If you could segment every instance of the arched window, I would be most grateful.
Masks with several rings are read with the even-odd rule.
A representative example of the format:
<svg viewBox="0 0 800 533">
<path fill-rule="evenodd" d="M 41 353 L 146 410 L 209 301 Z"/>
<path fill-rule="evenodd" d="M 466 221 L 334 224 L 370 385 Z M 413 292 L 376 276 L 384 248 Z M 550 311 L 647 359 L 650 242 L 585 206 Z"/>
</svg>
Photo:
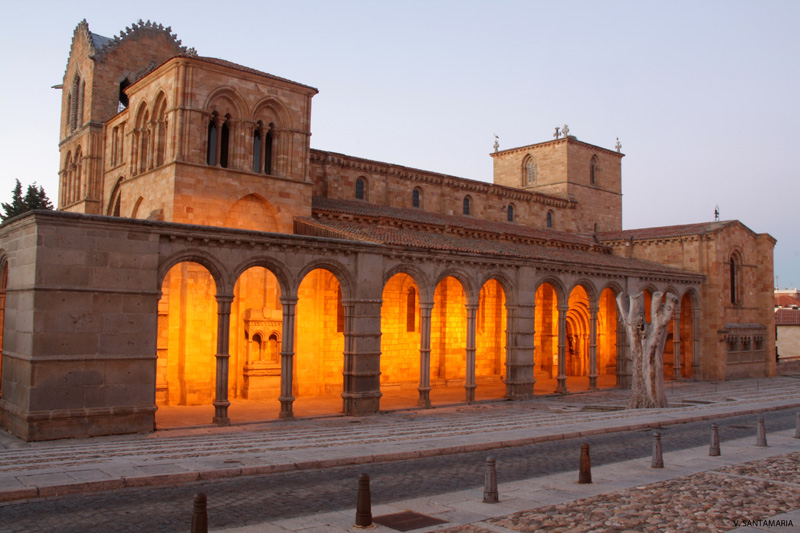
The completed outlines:
<svg viewBox="0 0 800 533">
<path fill-rule="evenodd" d="M 230 115 L 226 115 L 226 119 L 221 128 L 220 143 L 220 166 L 224 168 L 228 168 L 229 160 L 229 147 L 230 135 L 231 119 Z"/>
<path fill-rule="evenodd" d="M 553 227 L 553 215 L 552 211 L 548 211 L 547 214 L 546 221 L 546 225 L 549 229 Z"/>
<path fill-rule="evenodd" d="M 278 362 L 279 348 L 279 344 L 277 335 L 273 333 L 269 335 L 268 342 L 269 353 L 270 361 L 274 362 Z"/>
<path fill-rule="evenodd" d="M 415 188 L 412 192 L 412 207 L 416 208 L 420 208 L 421 206 L 421 193 L 419 188 Z"/>
<path fill-rule="evenodd" d="M 366 181 L 362 178 L 358 178 L 355 183 L 355 198 L 359 200 L 366 200 Z"/>
<path fill-rule="evenodd" d="M 72 132 L 78 127 L 78 114 L 83 102 L 83 97 L 80 91 L 82 86 L 80 75 L 76 74 L 73 82 L 71 94 L 72 96 L 69 100 L 69 125 L 70 123 L 69 131 Z"/>
<path fill-rule="evenodd" d="M 470 215 L 471 201 L 469 196 L 465 196 L 463 200 L 463 206 L 462 211 L 463 215 Z"/>
<path fill-rule="evenodd" d="M 264 160 L 264 172 L 267 174 L 272 174 L 273 172 L 272 158 L 273 150 L 273 138 L 272 129 L 274 125 L 270 124 L 270 128 L 266 133 L 265 143 Z"/>
<path fill-rule="evenodd" d="M 125 93 L 125 89 L 130 85 L 130 81 L 126 78 L 119 84 L 119 89 L 118 98 L 119 102 L 118 107 L 118 112 L 128 107 L 129 101 L 127 94 Z"/>
<path fill-rule="evenodd" d="M 536 166 L 534 161 L 532 157 L 527 156 L 523 164 L 523 186 L 531 186 L 535 184 L 536 180 Z"/>
<path fill-rule="evenodd" d="M 597 157 L 596 155 L 592 157 L 590 164 L 590 182 L 591 186 L 596 184 L 597 172 Z"/>
<path fill-rule="evenodd" d="M 729 265 L 730 273 L 730 298 L 731 304 L 736 304 L 740 303 L 739 292 L 739 286 L 740 282 L 739 277 L 739 263 L 735 254 L 730 257 Z"/>
<path fill-rule="evenodd" d="M 166 100 L 161 100 L 160 104 L 157 106 L 154 118 L 155 120 L 155 166 L 162 166 L 166 161 L 167 129 L 168 125 L 166 115 Z"/>
<path fill-rule="evenodd" d="M 254 130 L 252 147 L 253 151 L 253 172 L 260 172 L 261 166 L 261 126 L 259 122 L 259 126 Z"/>
<path fill-rule="evenodd" d="M 416 329 L 416 292 L 414 288 L 410 287 L 408 291 L 407 298 L 407 332 L 414 332 Z"/>
<path fill-rule="evenodd" d="M 217 141 L 217 131 L 216 116 L 215 114 L 209 122 L 207 137 L 207 164 L 212 166 L 216 165 Z"/>
<path fill-rule="evenodd" d="M 508 222 L 513 222 L 514 220 L 514 208 L 513 204 L 509 204 L 507 208 L 507 218 Z"/>
</svg>

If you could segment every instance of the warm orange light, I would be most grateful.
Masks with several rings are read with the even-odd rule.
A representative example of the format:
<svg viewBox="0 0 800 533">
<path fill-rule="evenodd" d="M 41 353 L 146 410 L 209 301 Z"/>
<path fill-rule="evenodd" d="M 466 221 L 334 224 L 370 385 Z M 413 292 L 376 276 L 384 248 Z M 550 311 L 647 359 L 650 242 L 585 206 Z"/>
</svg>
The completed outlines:
<svg viewBox="0 0 800 533">
<path fill-rule="evenodd" d="M 381 320 L 381 356 L 380 360 L 381 376 L 381 390 L 404 389 L 419 387 L 420 367 L 420 335 L 419 290 L 411 277 L 402 272 L 393 276 L 385 285 L 382 297 Z"/>
</svg>

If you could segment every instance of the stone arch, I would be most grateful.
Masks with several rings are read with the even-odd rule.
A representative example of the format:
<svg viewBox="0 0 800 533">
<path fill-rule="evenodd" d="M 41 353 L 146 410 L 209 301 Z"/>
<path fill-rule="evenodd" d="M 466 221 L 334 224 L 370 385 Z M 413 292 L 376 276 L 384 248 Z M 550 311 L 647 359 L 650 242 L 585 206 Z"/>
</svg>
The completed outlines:
<svg viewBox="0 0 800 533">
<path fill-rule="evenodd" d="M 170 270 L 176 265 L 180 263 L 189 262 L 196 263 L 204 267 L 211 275 L 215 283 L 217 294 L 228 294 L 230 291 L 230 284 L 225 274 L 226 270 L 223 264 L 218 261 L 218 259 L 208 253 L 208 250 L 197 248 L 192 248 L 177 252 L 170 256 L 162 260 L 158 268 L 158 288 L 162 285 L 165 277 Z"/>
<path fill-rule="evenodd" d="M 521 171 L 521 186 L 524 187 L 535 185 L 537 177 L 537 168 L 534 160 L 531 154 L 527 154 L 522 160 Z"/>
<path fill-rule="evenodd" d="M 516 285 L 510 276 L 505 272 L 498 270 L 494 270 L 479 278 L 479 286 L 482 287 L 488 282 L 495 279 L 498 282 L 505 293 L 506 302 L 506 306 L 518 305 L 518 299 Z"/>
<path fill-rule="evenodd" d="M 403 263 L 391 268 L 384 273 L 382 287 L 395 275 L 401 273 L 407 274 L 413 279 L 419 290 L 419 297 L 421 302 L 428 302 L 432 301 L 435 288 L 432 284 L 428 276 L 413 264 Z"/>
<path fill-rule="evenodd" d="M 228 86 L 220 86 L 211 92 L 207 97 L 202 107 L 208 114 L 216 110 L 221 118 L 227 114 L 230 114 L 234 120 L 241 120 L 247 108 L 246 102 L 235 88 Z M 220 105 L 227 102 L 227 106 Z"/>
<path fill-rule="evenodd" d="M 254 193 L 250 193 L 240 198 L 231 206 L 226 215 L 224 225 L 225 227 L 242 229 L 265 232 L 280 232 L 282 228 L 279 223 L 279 214 L 272 204 L 261 195 Z"/>
<path fill-rule="evenodd" d="M 244 272 L 253 267 L 263 267 L 272 273 L 277 279 L 282 295 L 286 297 L 293 297 L 292 287 L 289 280 L 291 279 L 288 270 L 285 265 L 272 257 L 261 255 L 249 257 L 231 269 L 231 278 L 236 281 Z"/>
<path fill-rule="evenodd" d="M 478 298 L 478 290 L 475 285 L 472 276 L 468 275 L 468 273 L 460 269 L 449 267 L 439 273 L 434 284 L 434 292 L 441 282 L 448 277 L 452 277 L 459 281 L 464 291 L 466 298 L 466 303 L 476 303 Z"/>
<path fill-rule="evenodd" d="M 136 201 L 132 210 L 131 214 L 131 218 L 136 218 L 138 214 L 139 209 L 144 199 L 140 196 Z"/>
<path fill-rule="evenodd" d="M 252 109 L 252 116 L 254 120 L 261 120 L 266 124 L 274 123 L 277 127 L 287 129 L 294 129 L 291 115 L 283 103 L 274 97 L 269 96 L 262 99 L 255 104 Z"/>
<path fill-rule="evenodd" d="M 741 305 L 742 301 L 742 266 L 744 263 L 744 255 L 742 251 L 738 246 L 734 246 L 731 251 L 725 269 L 728 275 L 725 284 L 728 290 L 730 303 L 734 305 Z"/>
<path fill-rule="evenodd" d="M 569 289 L 570 294 L 575 288 L 579 286 L 583 288 L 586 293 L 588 298 L 589 306 L 596 304 L 599 297 L 599 293 L 598 293 L 594 283 L 590 279 L 586 278 L 580 278 L 571 285 Z"/>
<path fill-rule="evenodd" d="M 168 102 L 166 95 L 163 90 L 159 90 L 154 101 L 153 107 L 154 111 L 151 120 L 153 124 L 154 138 L 153 147 L 154 157 L 153 165 L 154 167 L 163 165 L 167 159 L 167 142 L 168 136 L 167 132 L 168 128 L 167 107 Z"/>
<path fill-rule="evenodd" d="M 508 345 L 509 317 L 508 309 L 510 280 L 496 272 L 494 276 L 489 276 L 480 286 L 476 311 L 475 340 L 475 399 L 502 398 L 507 394 L 504 382 L 508 377 L 506 369 L 506 358 Z"/>
<path fill-rule="evenodd" d="M 120 216 L 121 200 L 121 184 L 124 178 L 121 175 L 115 182 L 110 194 L 107 204 L 107 215 L 112 216 Z"/>
<path fill-rule="evenodd" d="M 540 279 L 536 284 L 537 291 L 545 283 L 551 286 L 555 291 L 557 299 L 557 304 L 565 303 L 566 297 L 566 287 L 560 279 L 551 276 L 547 276 Z"/>
<path fill-rule="evenodd" d="M 337 261 L 329 259 L 315 259 L 304 265 L 294 278 L 294 287 L 299 287 L 303 280 L 309 272 L 319 269 L 330 271 L 336 278 L 342 289 L 342 298 L 347 299 L 352 298 L 355 294 L 355 281 L 353 276 L 349 269 L 343 264 Z"/>
<path fill-rule="evenodd" d="M 619 321 L 619 313 L 616 300 L 617 295 L 625 293 L 623 287 L 617 282 L 612 280 L 606 283 L 600 291 L 597 302 L 596 347 L 596 357 L 597 387 L 602 388 L 624 385 L 626 368 L 625 351 L 625 333 Z"/>
<path fill-rule="evenodd" d="M 421 361 L 420 355 L 422 328 L 422 321 L 420 309 L 419 285 L 410 273 L 401 270 L 396 272 L 385 280 L 381 295 L 380 327 L 381 331 L 380 344 L 380 387 L 383 394 L 391 390 L 403 407 L 412 407 L 418 404 L 416 394 L 407 392 L 422 386 Z"/>
<path fill-rule="evenodd" d="M 535 293 L 534 340 L 534 359 L 535 363 L 534 374 L 537 381 L 555 379 L 558 373 L 559 329 L 559 307 L 568 303 L 564 286 L 561 280 L 548 274 L 537 281 Z M 536 378 L 536 373 L 540 374 Z"/>
</svg>

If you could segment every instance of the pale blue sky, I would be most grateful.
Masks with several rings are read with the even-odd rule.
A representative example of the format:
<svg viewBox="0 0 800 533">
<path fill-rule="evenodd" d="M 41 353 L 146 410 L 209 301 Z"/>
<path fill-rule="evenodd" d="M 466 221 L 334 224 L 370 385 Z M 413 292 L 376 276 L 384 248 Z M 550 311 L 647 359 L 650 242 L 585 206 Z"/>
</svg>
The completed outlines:
<svg viewBox="0 0 800 533">
<path fill-rule="evenodd" d="M 43 185 L 52 199 L 56 201 L 60 92 L 49 87 L 62 82 L 74 27 L 85 17 L 92 31 L 110 37 L 140 18 L 171 26 L 185 45 L 195 47 L 201 55 L 223 58 L 319 88 L 313 102 L 311 147 L 487 181 L 491 181 L 491 147 L 496 133 L 503 149 L 548 140 L 556 127 L 568 123 L 572 134 L 584 141 L 612 149 L 618 135 L 623 146 L 624 228 L 710 221 L 717 203 L 723 219 L 738 219 L 755 231 L 776 237 L 775 270 L 780 287 L 800 287 L 800 237 L 794 217 L 800 190 L 798 127 L 800 123 L 800 1 L 531 1 L 277 2 L 141 1 L 129 3 L 70 1 L 15 2 L 4 7 L 5 27 L 0 36 L 0 57 L 5 73 L 0 89 L 7 127 L 0 132 L 0 158 L 4 185 L 0 184 L 0 201 L 8 201 L 14 178 Z"/>
</svg>

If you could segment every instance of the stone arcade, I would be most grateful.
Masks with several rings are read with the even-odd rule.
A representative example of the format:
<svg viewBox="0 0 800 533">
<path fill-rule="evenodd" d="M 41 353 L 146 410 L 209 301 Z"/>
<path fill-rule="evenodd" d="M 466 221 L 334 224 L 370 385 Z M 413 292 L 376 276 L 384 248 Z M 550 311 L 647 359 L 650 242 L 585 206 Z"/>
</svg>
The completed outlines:
<svg viewBox="0 0 800 533">
<path fill-rule="evenodd" d="M 771 255 L 775 241 L 734 221 L 622 231 L 621 152 L 584 143 L 568 133 L 543 143 L 493 152 L 494 183 L 486 183 L 310 148 L 312 87 L 219 59 L 204 57 L 180 45 L 168 27 L 140 22 L 113 39 L 91 33 L 85 20 L 75 30 L 62 88 L 59 211 L 27 213 L 0 226 L 2 350 L 0 420 L 7 430 L 28 440 L 153 431 L 159 407 L 213 405 L 215 424 L 237 422 L 237 406 L 249 401 L 282 418 L 292 418 L 307 398 L 330 398 L 330 411 L 355 415 L 376 413 L 387 399 L 422 408 L 453 400 L 529 399 L 538 394 L 630 385 L 629 346 L 615 306 L 616 294 L 644 291 L 647 311 L 654 291 L 669 291 L 679 297 L 663 358 L 666 379 L 714 379 L 775 374 Z"/>
</svg>

